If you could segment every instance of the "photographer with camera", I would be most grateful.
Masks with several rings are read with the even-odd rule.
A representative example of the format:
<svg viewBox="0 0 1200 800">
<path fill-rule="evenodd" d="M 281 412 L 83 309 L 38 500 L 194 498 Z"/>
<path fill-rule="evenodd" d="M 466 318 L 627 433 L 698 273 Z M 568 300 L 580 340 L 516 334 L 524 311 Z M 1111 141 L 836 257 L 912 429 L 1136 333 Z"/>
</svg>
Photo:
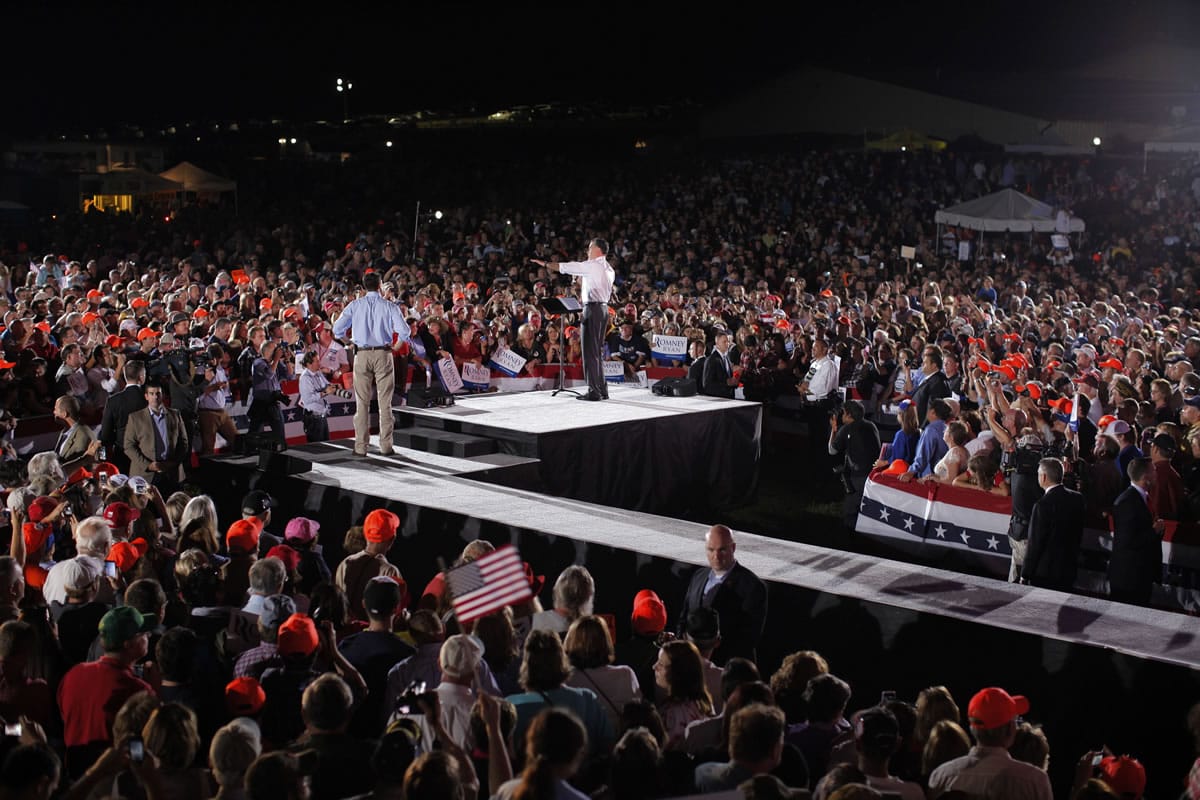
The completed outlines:
<svg viewBox="0 0 1200 800">
<path fill-rule="evenodd" d="M 204 387 L 198 402 L 198 409 L 201 440 L 200 454 L 210 454 L 214 452 L 216 435 L 219 430 L 231 450 L 237 438 L 236 427 L 226 408 L 229 398 L 229 379 L 225 369 L 228 357 L 222 345 L 215 342 L 207 346 L 207 350 L 201 349 L 192 352 L 192 358 L 197 370 L 203 366 Z"/>
<path fill-rule="evenodd" d="M 263 342 L 259 357 L 254 360 L 251 371 L 252 399 L 248 410 L 249 430 L 250 435 L 258 434 L 266 423 L 270 424 L 272 432 L 278 441 L 281 450 L 287 447 L 284 419 L 280 409 L 280 404 L 288 404 L 289 400 L 282 391 L 278 375 L 278 369 L 285 352 L 284 347 L 275 341 L 270 340 Z"/>
<path fill-rule="evenodd" d="M 880 436 L 875 424 L 865 419 L 865 408 L 859 400 L 847 400 L 841 411 L 841 428 L 837 416 L 831 413 L 830 423 L 831 431 L 828 444 L 828 451 L 831 456 L 842 457 L 842 463 L 834 467 L 839 472 L 846 492 L 843 509 L 844 522 L 849 530 L 854 530 L 866 480 L 881 449 Z"/>
<path fill-rule="evenodd" d="M 309 350 L 300 358 L 303 370 L 299 379 L 299 403 L 303 411 L 303 421 L 307 442 L 328 441 L 329 431 L 327 419 L 329 411 L 328 396 L 336 394 L 350 400 L 350 393 L 330 383 L 319 369 L 319 358 L 316 350 Z"/>
</svg>

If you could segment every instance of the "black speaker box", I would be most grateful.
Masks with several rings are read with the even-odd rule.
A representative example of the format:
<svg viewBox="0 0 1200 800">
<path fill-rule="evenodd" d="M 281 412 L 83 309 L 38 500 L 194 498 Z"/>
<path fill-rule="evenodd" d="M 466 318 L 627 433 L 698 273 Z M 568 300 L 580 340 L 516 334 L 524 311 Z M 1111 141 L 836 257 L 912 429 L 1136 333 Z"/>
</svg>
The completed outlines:
<svg viewBox="0 0 1200 800">
<path fill-rule="evenodd" d="M 686 397 L 698 395 L 698 389 L 696 381 L 686 378 L 671 378 L 660 379 L 650 388 L 655 395 L 675 397 Z"/>
<path fill-rule="evenodd" d="M 425 408 L 451 406 L 455 404 L 454 396 L 439 385 L 429 386 L 420 386 L 414 385 L 409 390 L 406 396 L 406 405 L 416 408 Z"/>
</svg>

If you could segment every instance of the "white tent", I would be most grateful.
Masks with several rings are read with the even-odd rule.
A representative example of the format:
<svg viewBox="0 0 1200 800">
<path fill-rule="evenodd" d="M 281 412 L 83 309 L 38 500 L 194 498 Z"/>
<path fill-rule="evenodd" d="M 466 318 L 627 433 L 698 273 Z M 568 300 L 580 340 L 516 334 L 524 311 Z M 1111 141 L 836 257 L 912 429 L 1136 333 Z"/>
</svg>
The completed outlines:
<svg viewBox="0 0 1200 800">
<path fill-rule="evenodd" d="M 1056 233 L 1056 210 L 1051 206 L 1010 188 L 995 193 L 959 204 L 936 212 L 935 220 L 939 225 L 946 224 L 987 232 L 1035 232 Z M 1076 217 L 1069 217 L 1069 233 L 1079 233 L 1085 230 L 1085 221 Z"/>
<path fill-rule="evenodd" d="M 236 192 L 237 182 L 209 172 L 189 162 L 185 161 L 158 175 L 164 178 L 182 184 L 183 191 L 199 193 L 213 193 Z"/>
<path fill-rule="evenodd" d="M 229 179 L 206 171 L 190 162 L 185 161 L 160 174 L 161 177 L 174 181 L 182 185 L 181 192 L 187 192 L 199 194 L 219 194 L 230 192 L 234 193 L 235 212 L 238 206 L 237 182 Z"/>
</svg>

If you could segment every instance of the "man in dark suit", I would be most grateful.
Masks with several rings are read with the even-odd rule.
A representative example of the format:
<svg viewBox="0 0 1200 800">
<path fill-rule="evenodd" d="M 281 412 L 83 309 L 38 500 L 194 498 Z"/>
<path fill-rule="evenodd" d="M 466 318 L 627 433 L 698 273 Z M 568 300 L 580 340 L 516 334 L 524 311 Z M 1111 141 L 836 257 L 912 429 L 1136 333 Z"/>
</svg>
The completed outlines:
<svg viewBox="0 0 1200 800">
<path fill-rule="evenodd" d="M 917 405 L 918 419 L 925 420 L 929 403 L 935 399 L 950 397 L 951 392 L 943 368 L 943 353 L 939 346 L 931 345 L 925 348 L 921 367 L 925 377 L 913 393 L 912 402 Z"/>
<path fill-rule="evenodd" d="M 1038 465 L 1038 481 L 1045 494 L 1034 506 L 1029 521 L 1027 550 L 1021 575 L 1028 584 L 1068 592 L 1074 590 L 1085 509 L 1082 495 L 1063 486 L 1064 463 L 1058 458 L 1043 458 Z"/>
<path fill-rule="evenodd" d="M 160 493 L 165 496 L 174 490 L 178 483 L 180 467 L 189 454 L 189 443 L 181 415 L 176 411 L 163 405 L 163 389 L 157 385 L 145 385 L 144 392 L 147 407 L 131 414 L 126 425 L 123 451 L 130 460 L 129 476 L 141 476 L 160 489 Z"/>
<path fill-rule="evenodd" d="M 702 340 L 696 339 L 689 342 L 689 359 L 691 359 L 688 369 L 687 377 L 696 382 L 698 392 L 703 393 L 705 363 L 707 359 L 704 350 L 705 345 Z"/>
<path fill-rule="evenodd" d="M 731 530 L 723 525 L 714 525 L 707 534 L 705 540 L 709 567 L 700 569 L 693 574 L 679 616 L 680 633 L 691 611 L 699 607 L 710 607 L 718 612 L 722 634 L 721 643 L 711 656 L 712 663 L 723 666 L 730 657 L 756 658 L 755 648 L 763 631 L 767 609 L 767 592 L 765 584 L 747 568 L 735 560 L 736 544 Z"/>
<path fill-rule="evenodd" d="M 704 361 L 703 386 L 703 393 L 707 395 L 733 399 L 738 380 L 734 376 L 732 365 L 730 358 L 731 340 L 728 332 L 720 331 L 714 336 L 714 348 L 712 352 Z"/>
<path fill-rule="evenodd" d="M 128 361 L 123 368 L 126 387 L 108 398 L 104 408 L 99 438 L 107 450 L 107 460 L 115 465 L 123 474 L 128 474 L 130 463 L 129 457 L 124 453 L 125 430 L 130 414 L 145 408 L 147 404 L 142 387 L 145 381 L 145 364 L 141 361 Z"/>
<path fill-rule="evenodd" d="M 1164 526 L 1162 520 L 1154 520 L 1149 509 L 1147 498 L 1154 485 L 1154 470 L 1149 458 L 1136 458 L 1129 463 L 1128 472 L 1131 484 L 1117 499 L 1112 509 L 1113 531 L 1113 546 L 1108 568 L 1109 593 L 1112 600 L 1142 605 L 1149 604 L 1154 583 L 1160 578 L 1162 565 L 1161 538 Z"/>
</svg>

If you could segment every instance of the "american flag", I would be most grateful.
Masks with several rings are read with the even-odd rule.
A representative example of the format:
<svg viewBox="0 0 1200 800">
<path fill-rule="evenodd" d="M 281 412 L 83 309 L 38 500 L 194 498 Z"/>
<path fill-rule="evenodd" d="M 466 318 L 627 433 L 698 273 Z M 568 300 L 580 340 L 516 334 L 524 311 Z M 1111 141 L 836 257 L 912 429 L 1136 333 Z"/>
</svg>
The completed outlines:
<svg viewBox="0 0 1200 800">
<path fill-rule="evenodd" d="M 468 622 L 502 608 L 507 605 L 529 599 L 532 595 L 519 553 L 515 547 L 506 545 L 474 561 L 452 569 L 446 573 L 446 580 L 453 599 L 452 603 L 459 622 Z"/>
</svg>

